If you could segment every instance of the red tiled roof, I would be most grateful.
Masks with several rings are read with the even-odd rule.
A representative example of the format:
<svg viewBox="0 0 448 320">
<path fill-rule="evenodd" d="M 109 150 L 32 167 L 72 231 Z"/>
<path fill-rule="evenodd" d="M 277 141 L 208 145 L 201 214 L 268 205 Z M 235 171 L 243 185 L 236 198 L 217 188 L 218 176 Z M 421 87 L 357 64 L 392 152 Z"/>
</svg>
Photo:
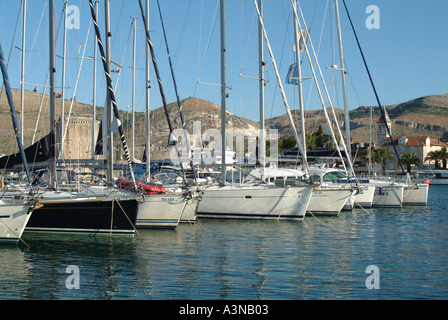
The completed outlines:
<svg viewBox="0 0 448 320">
<path fill-rule="evenodd" d="M 410 137 L 405 136 L 404 138 L 407 139 L 406 147 L 407 146 L 421 147 L 426 146 L 426 140 L 429 136 L 408 136 Z M 440 140 L 434 138 L 430 138 L 430 146 L 448 146 L 448 144 L 440 141 Z M 388 147 L 392 146 L 392 142 L 391 144 L 389 137 L 382 142 L 384 143 L 380 146 L 387 147 Z M 394 142 L 395 145 L 398 146 L 398 140 L 401 138 L 393 138 Z"/>
</svg>

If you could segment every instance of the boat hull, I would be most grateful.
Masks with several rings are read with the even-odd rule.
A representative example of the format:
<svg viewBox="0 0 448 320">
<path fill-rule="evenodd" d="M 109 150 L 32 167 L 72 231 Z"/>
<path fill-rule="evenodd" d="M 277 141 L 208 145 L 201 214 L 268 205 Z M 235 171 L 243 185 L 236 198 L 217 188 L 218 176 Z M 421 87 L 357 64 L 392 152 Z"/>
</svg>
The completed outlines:
<svg viewBox="0 0 448 320">
<path fill-rule="evenodd" d="M 354 199 L 354 207 L 358 207 L 367 208 L 372 206 L 375 192 L 375 187 L 373 186 L 362 186 L 362 185 L 358 187 L 358 193 L 355 194 Z"/>
<path fill-rule="evenodd" d="M 289 220 L 303 220 L 312 195 L 313 189 L 310 187 L 288 187 L 282 188 L 267 186 L 239 187 L 223 186 L 225 187 L 211 187 L 203 192 L 202 199 L 199 204 L 197 216 L 201 218 L 247 219 Z"/>
<path fill-rule="evenodd" d="M 167 194 L 163 195 L 158 195 L 144 196 L 139 205 L 137 220 L 136 224 L 137 228 L 152 228 L 175 229 L 181 220 L 182 219 L 186 222 L 190 221 L 192 222 L 196 219 L 195 215 L 198 202 L 196 197 L 192 197 L 180 194 Z"/>
<path fill-rule="evenodd" d="M 403 205 L 425 206 L 428 202 L 428 196 L 429 186 L 428 184 L 424 184 L 418 183 L 418 184 L 407 186 L 404 187 L 403 198 Z"/>
<path fill-rule="evenodd" d="M 307 215 L 322 216 L 337 216 L 346 204 L 354 192 L 354 190 L 350 189 L 332 189 L 318 188 L 314 190 L 309 206 L 307 210 Z"/>
<path fill-rule="evenodd" d="M 391 208 L 402 208 L 404 186 L 390 185 L 384 186 L 375 186 L 375 192 L 372 204 L 372 207 Z"/>
<path fill-rule="evenodd" d="M 17 243 L 22 235 L 25 228 L 32 214 L 31 215 L 30 209 L 31 205 L 27 203 L 21 204 L 6 204 L 0 201 L 0 243 Z"/>
<path fill-rule="evenodd" d="M 134 199 L 116 200 L 89 200 L 81 199 L 75 200 L 54 199 L 50 200 L 41 200 L 42 207 L 33 211 L 33 213 L 25 229 L 25 233 L 42 233 L 83 235 L 94 236 L 133 237 L 135 232 L 135 224 L 137 216 L 138 201 Z"/>
</svg>

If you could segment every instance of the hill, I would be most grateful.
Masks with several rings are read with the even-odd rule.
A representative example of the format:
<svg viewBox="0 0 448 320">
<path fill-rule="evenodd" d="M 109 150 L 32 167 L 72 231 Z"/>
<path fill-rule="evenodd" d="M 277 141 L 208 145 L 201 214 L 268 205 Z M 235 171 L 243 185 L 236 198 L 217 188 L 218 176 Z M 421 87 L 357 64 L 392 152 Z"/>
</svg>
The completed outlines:
<svg viewBox="0 0 448 320">
<path fill-rule="evenodd" d="M 413 135 L 427 135 L 433 138 L 448 140 L 448 94 L 426 96 L 396 105 L 385 106 L 393 123 L 392 136 Z M 31 144 L 39 113 L 41 102 L 43 101 L 37 133 L 35 137 L 35 142 L 49 132 L 49 101 L 48 96 L 26 90 L 25 95 L 25 129 L 24 141 L 25 147 Z M 221 129 L 221 111 L 220 106 L 205 100 L 190 97 L 181 101 L 188 132 L 193 134 L 193 125 L 194 121 L 200 121 L 202 134 L 207 129 Z M 165 151 L 169 149 L 167 145 L 169 131 L 163 107 L 152 111 L 153 115 L 150 122 L 151 138 L 151 159 L 162 159 L 166 157 Z M 0 154 L 11 154 L 17 152 L 7 101 L 4 93 L 0 105 Z M 369 142 L 370 107 L 362 106 L 350 112 L 350 123 L 352 140 L 356 142 Z M 141 112 L 136 114 L 135 130 L 136 134 L 136 158 L 141 159 L 144 150 L 145 140 L 145 114 Z M 322 110 L 305 112 L 306 133 L 314 133 L 319 127 L 326 128 L 326 122 Z M 251 129 L 255 130 L 259 129 L 259 124 L 250 120 L 236 116 L 227 111 L 227 128 Z M 278 130 L 280 136 L 289 134 L 289 121 L 286 114 L 266 120 L 266 127 Z M 131 114 L 127 111 L 120 111 L 120 115 L 129 147 L 132 148 L 131 141 Z M 90 105 L 74 102 L 73 115 L 80 117 L 91 118 L 92 109 Z M 168 107 L 174 127 L 178 129 L 182 128 L 177 103 L 170 103 Z M 375 126 L 380 114 L 378 107 L 372 107 L 373 115 L 373 126 L 372 131 L 373 141 L 376 141 L 376 131 Z M 20 90 L 13 90 L 13 95 L 20 122 Z M 342 110 L 335 109 L 338 120 L 344 135 L 344 114 Z M 292 111 L 296 127 L 300 131 L 300 119 L 298 111 Z M 115 149 L 121 150 L 120 142 L 118 137 L 115 141 Z M 102 108 L 98 108 L 96 120 L 101 120 Z M 65 108 L 67 117 L 71 101 L 66 101 Z M 59 117 L 61 101 L 57 98 L 57 108 Z M 89 137 L 92 132 L 84 132 Z M 86 146 L 86 150 L 90 150 L 90 146 Z"/>
</svg>

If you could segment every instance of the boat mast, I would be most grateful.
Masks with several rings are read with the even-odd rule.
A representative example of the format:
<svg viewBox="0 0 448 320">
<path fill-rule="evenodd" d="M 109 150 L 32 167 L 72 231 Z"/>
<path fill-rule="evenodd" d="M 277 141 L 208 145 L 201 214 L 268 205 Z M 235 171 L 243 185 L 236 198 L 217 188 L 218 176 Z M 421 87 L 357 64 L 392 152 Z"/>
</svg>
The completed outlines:
<svg viewBox="0 0 448 320">
<path fill-rule="evenodd" d="M 302 142 L 305 152 L 302 156 L 304 164 L 306 161 L 307 163 L 306 144 L 305 127 L 304 104 L 303 98 L 302 77 L 301 66 L 300 51 L 301 53 L 300 46 L 300 39 L 303 38 L 303 33 L 299 33 L 298 26 L 298 17 L 294 14 L 294 30 L 295 36 L 296 52 L 297 70 L 297 74 L 298 78 L 297 80 L 299 100 L 300 117 L 301 125 L 301 130 Z M 294 8 L 297 4 L 298 1 L 294 0 Z M 304 42 L 307 39 L 303 39 Z"/>
<path fill-rule="evenodd" d="M 136 50 L 136 33 L 137 29 L 136 27 L 137 19 L 135 16 L 133 19 L 133 57 L 132 78 L 132 147 L 131 160 L 134 161 L 135 157 L 135 70 L 136 64 L 135 66 Z"/>
<path fill-rule="evenodd" d="M 264 180 L 266 161 L 266 142 L 265 119 L 265 115 L 264 92 L 264 68 L 265 64 L 263 60 L 264 53 L 263 50 L 263 44 L 264 46 L 263 37 L 262 26 L 260 22 L 258 22 L 258 36 L 259 58 L 259 99 L 260 119 L 259 142 L 259 150 L 258 154 L 259 158 L 259 162 L 261 167 L 260 177 L 261 181 L 265 181 Z M 258 0 L 258 5 L 260 10 L 260 14 L 263 18 L 263 0 Z"/>
<path fill-rule="evenodd" d="M 146 93 L 146 177 L 148 182 L 150 178 L 150 166 L 151 168 L 150 162 L 151 158 L 150 157 L 150 150 L 151 146 L 150 139 L 150 62 L 149 58 L 150 54 L 149 44 L 146 43 L 146 72 L 146 85 L 145 89 Z M 146 0 L 146 16 L 149 16 L 149 0 Z"/>
<path fill-rule="evenodd" d="M 60 134 L 60 138 L 58 139 L 60 144 L 59 153 L 59 158 L 63 157 L 64 156 L 63 149 L 62 138 L 64 135 L 64 123 L 65 119 L 64 115 L 65 111 L 65 87 L 65 71 L 66 49 L 66 39 L 67 29 L 66 25 L 67 21 L 67 2 L 64 2 L 64 22 L 63 45 L 63 54 L 62 61 L 63 59 L 62 72 L 62 76 L 61 99 L 61 121 Z"/>
<path fill-rule="evenodd" d="M 50 69 L 50 189 L 56 189 L 56 168 L 55 164 L 56 148 L 56 135 L 55 133 L 56 125 L 55 114 L 56 116 L 55 107 L 55 83 L 56 79 L 55 56 L 55 13 L 55 4 L 54 0 L 49 0 L 49 35 Z"/>
<path fill-rule="evenodd" d="M 111 103 L 110 90 L 107 90 L 106 99 L 105 109 L 107 113 L 107 149 L 107 181 L 109 184 L 113 184 L 113 134 L 110 128 L 111 124 L 113 120 L 113 114 L 111 108 Z M 111 69 L 111 50 L 110 39 L 111 35 L 110 28 L 110 0 L 105 0 L 105 17 L 106 39 L 106 73 L 110 75 Z"/>
<path fill-rule="evenodd" d="M 23 9 L 22 34 L 22 45 L 21 66 L 21 123 L 20 127 L 21 135 L 20 133 L 21 138 L 21 142 L 23 145 L 24 129 L 24 101 L 25 97 L 24 97 L 25 75 L 24 77 L 25 69 L 25 48 L 26 20 L 26 5 L 27 1 L 23 0 L 23 6 L 22 11 Z"/>
<path fill-rule="evenodd" d="M 226 183 L 226 76 L 225 51 L 226 53 L 225 44 L 225 0 L 220 0 L 220 13 L 221 45 L 221 102 L 221 160 L 221 184 L 223 187 Z"/>
<path fill-rule="evenodd" d="M 294 122 L 289 106 L 284 89 L 280 75 L 273 53 L 264 25 L 257 3 L 257 0 L 254 0 L 254 3 L 259 19 L 263 32 L 264 37 L 271 59 L 273 65 L 277 80 L 277 84 L 279 85 L 280 90 L 285 109 L 287 113 L 290 124 L 290 128 L 293 134 L 293 136 L 301 154 L 305 153 L 301 140 L 299 138 Z M 310 170 L 307 162 L 305 162 L 306 173 L 309 174 Z"/>
<path fill-rule="evenodd" d="M 351 147 L 350 126 L 350 121 L 348 107 L 347 91 L 346 84 L 346 79 L 345 60 L 342 39 L 342 34 L 341 29 L 339 9 L 338 4 L 338 0 L 334 0 L 336 19 L 338 39 L 340 58 L 340 65 L 341 75 L 343 94 L 343 99 L 345 115 L 345 127 L 347 143 L 347 147 L 348 157 L 351 157 Z"/>
<path fill-rule="evenodd" d="M 97 37 L 95 32 L 94 50 L 93 69 L 93 106 L 92 127 L 92 159 L 96 158 L 95 157 L 96 141 L 95 131 L 96 113 L 96 80 L 97 76 L 96 72 L 97 54 Z M 98 7 L 99 1 L 95 1 L 95 12 L 96 20 L 98 17 Z"/>
</svg>

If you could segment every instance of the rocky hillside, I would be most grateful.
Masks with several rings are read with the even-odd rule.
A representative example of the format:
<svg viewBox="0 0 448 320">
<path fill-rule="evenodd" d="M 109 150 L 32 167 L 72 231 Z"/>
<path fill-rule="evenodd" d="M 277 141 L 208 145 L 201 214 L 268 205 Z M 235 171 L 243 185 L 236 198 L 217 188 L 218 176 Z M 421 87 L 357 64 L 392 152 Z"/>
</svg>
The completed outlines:
<svg viewBox="0 0 448 320">
<path fill-rule="evenodd" d="M 386 107 L 393 124 L 392 132 L 393 136 L 410 135 L 427 135 L 433 138 L 448 140 L 448 94 L 426 96 L 400 104 Z M 204 100 L 190 97 L 181 101 L 188 131 L 191 135 L 194 121 L 200 121 L 202 132 L 208 129 L 220 129 L 220 106 Z M 152 159 L 164 159 L 166 154 L 169 130 L 163 107 L 153 111 L 154 116 L 151 120 L 151 149 Z M 4 93 L 0 105 L 0 154 L 9 154 L 17 152 L 7 100 Z M 25 92 L 25 146 L 30 146 L 43 95 L 32 92 Z M 350 112 L 351 137 L 354 141 L 369 142 L 370 107 L 361 107 Z M 137 113 L 135 126 L 136 138 L 136 159 L 142 159 L 145 141 L 145 113 Z M 316 132 L 320 124 L 325 129 L 326 124 L 324 115 L 322 110 L 306 112 L 306 133 Z M 259 129 L 258 123 L 239 117 L 227 112 L 227 128 Z M 40 124 L 37 131 L 36 140 L 47 134 L 49 125 L 48 96 L 44 96 L 44 101 L 40 117 Z M 277 117 L 266 120 L 266 127 L 277 129 L 280 135 L 289 135 L 289 121 L 286 115 Z M 129 145 L 131 148 L 131 117 L 129 112 L 120 111 L 125 133 Z M 78 116 L 91 117 L 92 107 L 88 105 L 75 102 L 73 112 Z M 177 103 L 171 103 L 168 107 L 175 128 L 182 128 Z M 376 142 L 376 133 L 375 126 L 380 114 L 379 107 L 373 107 L 373 126 L 372 134 Z M 13 90 L 14 99 L 20 122 L 20 90 Z M 340 126 L 344 129 L 344 116 L 342 110 L 335 110 Z M 300 118 L 297 111 L 293 111 L 296 127 L 300 131 Z M 97 110 L 97 121 L 102 117 L 102 107 Z M 121 148 L 118 137 L 115 141 L 117 150 Z M 71 101 L 66 102 L 67 112 Z M 58 111 L 61 101 L 57 99 Z M 90 131 L 85 134 L 91 136 Z"/>
</svg>

